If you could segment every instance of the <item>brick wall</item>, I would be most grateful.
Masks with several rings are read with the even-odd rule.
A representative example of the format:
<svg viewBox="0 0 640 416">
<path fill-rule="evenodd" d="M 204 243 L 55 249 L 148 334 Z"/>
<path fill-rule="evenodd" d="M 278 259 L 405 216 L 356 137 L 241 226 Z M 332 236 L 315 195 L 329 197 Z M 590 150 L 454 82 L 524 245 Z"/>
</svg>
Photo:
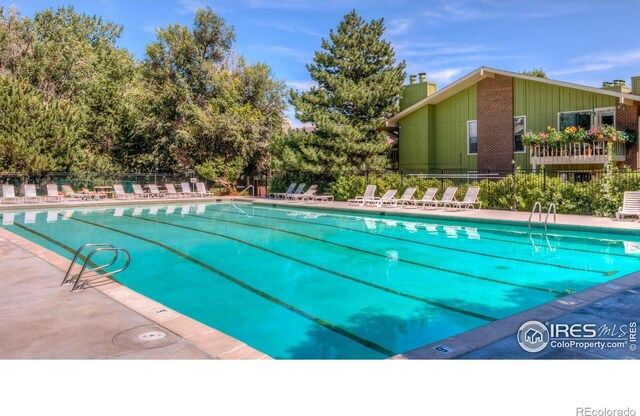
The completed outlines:
<svg viewBox="0 0 640 416">
<path fill-rule="evenodd" d="M 513 148 L 513 85 L 512 78 L 496 74 L 494 78 L 485 78 L 478 82 L 477 89 L 477 106 L 478 148 L 477 165 L 479 170 L 512 170 Z"/>
<path fill-rule="evenodd" d="M 640 111 L 640 103 L 634 103 L 634 106 L 622 105 L 616 105 L 616 130 L 633 130 L 638 131 L 638 118 Z M 638 140 L 633 145 L 627 145 L 626 154 L 626 159 L 625 164 L 630 166 L 633 169 L 638 169 Z"/>
</svg>

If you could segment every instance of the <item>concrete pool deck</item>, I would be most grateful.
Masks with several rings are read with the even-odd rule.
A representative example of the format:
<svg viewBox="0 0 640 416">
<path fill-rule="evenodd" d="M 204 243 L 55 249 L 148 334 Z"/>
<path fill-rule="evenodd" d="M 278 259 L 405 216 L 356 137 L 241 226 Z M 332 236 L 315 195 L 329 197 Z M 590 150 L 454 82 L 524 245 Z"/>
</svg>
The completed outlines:
<svg viewBox="0 0 640 416">
<path fill-rule="evenodd" d="M 266 355 L 214 329 L 190 319 L 115 282 L 96 286 L 79 293 L 71 293 L 68 286 L 59 286 L 70 261 L 0 227 L 0 317 L 0 359 L 14 358 L 141 359 L 269 359 Z M 602 352 L 549 351 L 535 354 L 526 353 L 517 346 L 515 334 L 524 322 L 534 319 L 543 322 L 583 322 L 587 319 L 612 324 L 621 324 L 620 319 L 640 321 L 640 272 L 597 286 L 423 347 L 392 357 L 398 359 L 503 358 L 640 358 L 637 352 L 613 350 Z M 486 222 L 528 222 L 529 213 L 485 210 L 455 211 L 350 206 L 341 202 L 326 204 L 305 204 L 260 198 L 242 198 L 248 203 L 357 212 L 379 215 L 404 215 Z M 571 215 L 557 215 L 557 225 L 568 228 L 588 226 L 601 232 L 615 231 L 640 235 L 640 223 L 632 220 L 616 221 L 606 218 Z M 169 199 L 87 202 L 28 204 L 26 208 L 40 210 L 67 208 L 87 208 L 137 204 L 206 203 L 230 198 Z M 5 204 L 0 206 L 0 213 L 24 208 Z"/>
</svg>

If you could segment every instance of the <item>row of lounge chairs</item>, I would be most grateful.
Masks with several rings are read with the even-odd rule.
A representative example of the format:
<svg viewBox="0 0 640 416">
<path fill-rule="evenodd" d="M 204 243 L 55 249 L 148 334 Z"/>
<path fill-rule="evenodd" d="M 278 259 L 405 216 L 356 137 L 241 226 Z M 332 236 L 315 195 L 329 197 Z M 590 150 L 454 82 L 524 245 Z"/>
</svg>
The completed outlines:
<svg viewBox="0 0 640 416">
<path fill-rule="evenodd" d="M 17 196 L 13 184 L 2 184 L 2 203 L 37 202 L 61 202 L 66 199 L 75 200 L 89 200 L 105 198 L 109 195 L 105 192 L 91 191 L 85 188 L 82 192 L 76 192 L 70 185 L 62 185 L 60 193 L 57 184 L 52 183 L 46 185 L 46 195 L 42 196 L 37 195 L 36 185 L 32 184 L 25 184 L 22 186 L 23 196 Z M 165 197 L 172 198 L 195 197 L 209 197 L 213 195 L 206 190 L 205 184 L 201 182 L 196 184 L 196 190 L 192 191 L 189 182 L 183 182 L 181 185 L 181 190 L 179 193 L 173 184 L 169 183 L 165 184 L 165 190 L 161 191 L 156 184 L 147 184 L 148 192 L 145 192 L 140 184 L 133 184 L 133 193 L 126 193 L 122 184 L 113 184 L 113 198 L 119 199 L 154 198 Z"/>
<path fill-rule="evenodd" d="M 396 198 L 397 190 L 389 190 L 381 197 L 376 197 L 375 194 L 377 188 L 376 185 L 368 185 L 365 190 L 365 195 L 348 200 L 349 205 L 370 206 L 382 207 L 431 208 L 472 209 L 476 207 L 480 208 L 482 203 L 478 199 L 480 188 L 476 186 L 469 187 L 464 197 L 460 202 L 454 198 L 459 187 L 451 186 L 446 189 L 440 200 L 434 199 L 439 188 L 428 188 L 421 199 L 415 199 L 414 195 L 417 190 L 417 187 L 408 187 L 400 198 Z"/>
<path fill-rule="evenodd" d="M 296 186 L 296 183 L 291 183 L 285 192 L 281 193 L 273 193 L 269 194 L 269 197 L 278 199 L 282 199 L 290 201 L 306 203 L 328 203 L 334 201 L 334 195 L 318 195 L 317 190 L 318 186 L 314 184 L 309 186 L 309 188 L 305 191 L 304 189 L 307 183 L 301 183 Z"/>
</svg>

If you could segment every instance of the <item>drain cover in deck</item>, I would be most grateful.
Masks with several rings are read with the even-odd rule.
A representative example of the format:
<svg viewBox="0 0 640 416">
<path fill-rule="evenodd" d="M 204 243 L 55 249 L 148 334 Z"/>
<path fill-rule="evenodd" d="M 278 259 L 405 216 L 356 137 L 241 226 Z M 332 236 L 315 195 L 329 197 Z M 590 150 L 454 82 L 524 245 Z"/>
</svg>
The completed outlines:
<svg viewBox="0 0 640 416">
<path fill-rule="evenodd" d="M 178 336 L 156 325 L 144 325 L 124 331 L 116 335 L 113 339 L 113 344 L 121 348 L 136 350 L 159 348 L 177 343 L 181 339 Z"/>
</svg>

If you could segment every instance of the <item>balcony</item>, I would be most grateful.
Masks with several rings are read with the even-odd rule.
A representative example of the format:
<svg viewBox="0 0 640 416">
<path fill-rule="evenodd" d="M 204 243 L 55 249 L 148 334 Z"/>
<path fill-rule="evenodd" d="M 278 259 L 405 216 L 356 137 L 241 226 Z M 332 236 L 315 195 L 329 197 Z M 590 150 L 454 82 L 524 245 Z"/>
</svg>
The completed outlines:
<svg viewBox="0 0 640 416">
<path fill-rule="evenodd" d="M 561 144 L 557 147 L 553 148 L 546 144 L 538 144 L 530 145 L 530 163 L 534 169 L 538 165 L 559 165 L 582 164 L 608 164 L 608 152 L 607 141 L 595 141 L 591 143 L 580 142 Z M 613 156 L 615 161 L 626 161 L 626 144 L 618 141 L 613 143 Z"/>
</svg>

